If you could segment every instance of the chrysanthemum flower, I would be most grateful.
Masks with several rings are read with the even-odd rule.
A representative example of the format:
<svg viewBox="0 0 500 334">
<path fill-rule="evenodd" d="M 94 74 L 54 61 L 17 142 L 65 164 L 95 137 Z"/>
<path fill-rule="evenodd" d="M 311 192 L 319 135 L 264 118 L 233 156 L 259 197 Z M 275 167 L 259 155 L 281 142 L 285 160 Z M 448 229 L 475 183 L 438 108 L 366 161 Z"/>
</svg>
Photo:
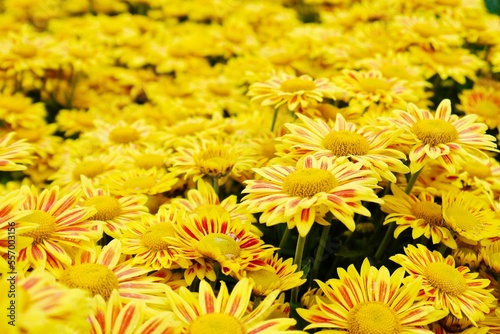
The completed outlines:
<svg viewBox="0 0 500 334">
<path fill-rule="evenodd" d="M 16 220 L 16 229 L 22 229 L 25 225 L 31 227 L 35 222 L 39 226 L 20 235 L 32 238 L 32 243 L 26 247 L 18 250 L 18 264 L 28 265 L 33 268 L 42 267 L 51 271 L 71 263 L 70 249 L 73 247 L 77 248 L 89 249 L 102 234 L 102 228 L 98 225 L 89 223 L 87 219 L 96 213 L 96 209 L 89 207 L 76 207 L 80 194 L 79 190 L 65 194 L 60 192 L 59 187 L 55 186 L 40 192 L 34 187 L 22 186 L 19 192 L 24 198 L 20 211 L 28 210 L 30 214 Z"/>
<path fill-rule="evenodd" d="M 176 173 L 168 172 L 162 168 L 158 169 L 154 167 L 149 169 L 136 168 L 122 171 L 118 171 L 109 175 L 102 184 L 109 187 L 111 194 L 119 196 L 137 195 L 141 194 L 146 195 L 155 195 L 169 191 L 178 181 Z"/>
<path fill-rule="evenodd" d="M 495 218 L 496 214 L 489 204 L 489 203 L 471 193 L 462 191 L 453 191 L 443 193 L 442 202 L 442 212 L 445 223 L 456 232 L 461 240 L 475 245 L 477 242 L 490 237 L 495 236 L 500 234 L 500 220 Z"/>
<path fill-rule="evenodd" d="M 403 267 L 410 274 L 405 279 L 405 283 L 410 283 L 415 280 L 422 278 L 422 287 L 419 293 L 419 297 L 427 301 L 431 301 L 436 308 L 445 310 L 459 319 L 466 317 L 475 325 L 484 318 L 489 311 L 491 306 L 496 299 L 487 288 L 491 282 L 487 279 L 478 279 L 478 273 L 470 272 L 470 268 L 463 266 L 455 267 L 455 259 L 450 255 L 445 258 L 437 251 L 432 252 L 424 246 L 419 244 L 417 247 L 410 245 L 404 248 L 406 255 L 398 254 L 389 258 Z"/>
<path fill-rule="evenodd" d="M 474 114 L 478 116 L 478 121 L 485 123 L 491 129 L 500 125 L 500 92 L 482 86 L 478 86 L 468 90 L 464 90 L 459 94 L 460 102 L 456 109 L 463 111 L 466 114 Z"/>
<path fill-rule="evenodd" d="M 262 240 L 250 231 L 250 226 L 236 219 L 231 220 L 229 213 L 210 208 L 206 208 L 190 215 L 188 220 L 179 221 L 175 228 L 177 233 L 174 240 L 169 239 L 179 250 L 182 257 L 193 260 L 193 264 L 183 272 L 186 280 L 190 285 L 196 275 L 201 280 L 206 276 L 211 280 L 215 280 L 213 266 L 214 262 L 218 262 L 222 272 L 226 275 L 240 271 L 247 267 L 251 262 L 271 255 L 275 248 L 265 244 Z"/>
<path fill-rule="evenodd" d="M 324 328 L 352 333 L 432 333 L 422 327 L 447 315 L 445 311 L 437 311 L 428 301 L 418 301 L 418 293 L 422 283 L 422 279 L 416 279 L 402 286 L 404 273 L 404 268 L 399 268 L 391 275 L 386 267 L 377 268 L 370 266 L 369 260 L 365 259 L 359 273 L 352 264 L 346 270 L 338 268 L 339 279 L 330 279 L 325 283 L 317 281 L 324 294 L 324 298 L 317 298 L 317 304 L 312 305 L 309 309 L 296 309 L 300 316 L 310 323 L 305 329 Z"/>
<path fill-rule="evenodd" d="M 450 334 L 454 333 L 467 334 L 486 334 L 491 333 L 488 326 L 483 326 L 481 323 L 476 326 L 473 325 L 470 320 L 466 318 L 459 319 L 451 315 L 449 315 L 435 323 L 429 325 L 429 329 L 436 334 Z"/>
<path fill-rule="evenodd" d="M 324 215 L 329 211 L 351 231 L 355 229 L 353 217 L 355 213 L 370 217 L 370 212 L 360 203 L 364 201 L 380 203 L 381 201 L 376 195 L 373 189 L 377 187 L 377 180 L 373 176 L 373 171 L 363 170 L 361 162 L 355 164 L 348 161 L 325 157 L 318 158 L 311 156 L 307 156 L 295 166 L 297 167 L 275 165 L 254 170 L 264 179 L 260 180 L 250 180 L 246 182 L 246 187 L 242 192 L 247 194 L 241 201 L 253 213 L 262 212 L 259 221 L 268 225 L 274 225 L 285 222 L 290 229 L 296 226 L 301 236 L 306 236 L 315 221 L 323 226 L 331 224 L 324 219 Z"/>
<path fill-rule="evenodd" d="M 325 97 L 330 98 L 334 98 L 339 89 L 325 78 L 315 80 L 311 77 L 307 75 L 303 75 L 299 77 L 287 74 L 282 74 L 274 76 L 265 82 L 257 82 L 250 85 L 247 95 L 252 97 L 252 101 L 258 102 L 263 106 L 272 106 L 276 108 L 286 104 L 289 110 L 293 111 L 298 107 L 303 108 L 307 107 L 310 103 L 322 102 Z"/>
<path fill-rule="evenodd" d="M 155 215 L 142 215 L 142 218 L 128 223 L 123 235 L 120 239 L 122 243 L 122 253 L 135 255 L 132 260 L 133 263 L 152 267 L 156 270 L 163 268 L 170 268 L 174 269 L 179 267 L 186 268 L 190 265 L 190 261 L 180 255 L 180 252 L 169 243 L 167 237 L 175 238 L 175 230 L 174 226 L 180 219 L 184 220 L 188 218 L 183 211 L 174 206 L 171 206 L 169 210 L 162 206 Z"/>
<path fill-rule="evenodd" d="M 429 160 L 436 160 L 451 173 L 455 173 L 460 164 L 469 157 L 473 158 L 477 157 L 488 158 L 484 151 L 497 151 L 494 137 L 485 133 L 487 126 L 481 123 L 473 123 L 478 116 L 472 115 L 467 115 L 461 118 L 456 115 L 452 115 L 451 102 L 447 99 L 443 99 L 437 108 L 435 115 L 427 110 L 421 109 L 409 102 L 407 106 L 407 111 L 399 110 L 394 110 L 395 117 L 388 120 L 406 131 L 406 139 L 414 143 L 409 154 L 411 174 L 413 174 L 420 170 Z"/>
<path fill-rule="evenodd" d="M 174 320 L 174 314 L 168 311 L 160 312 L 153 316 L 147 316 L 145 303 L 139 300 L 133 300 L 126 303 L 120 297 L 118 290 L 113 290 L 108 301 L 99 295 L 94 296 L 94 301 L 96 308 L 95 312 L 87 319 L 91 325 L 90 334 L 112 334 L 119 333 L 164 334 L 180 334 L 182 329 L 180 322 Z"/>
<path fill-rule="evenodd" d="M 177 293 L 166 287 L 166 294 L 176 318 L 182 322 L 183 333 L 198 334 L 240 333 L 259 334 L 304 333 L 301 331 L 287 330 L 296 324 L 296 320 L 289 318 L 276 318 L 265 321 L 266 317 L 279 305 L 273 303 L 281 291 L 276 290 L 271 293 L 253 310 L 248 313 L 249 300 L 251 296 L 253 283 L 246 279 L 241 279 L 234 287 L 230 295 L 225 283 L 222 281 L 217 297 L 207 281 L 200 281 L 199 293 L 195 295 L 182 286 Z"/>
<path fill-rule="evenodd" d="M 396 239 L 405 229 L 412 228 L 412 238 L 417 239 L 423 235 L 435 244 L 442 242 L 445 245 L 451 248 L 457 248 L 456 243 L 451 232 L 444 224 L 441 205 L 436 202 L 434 196 L 426 191 L 422 191 L 418 196 L 411 194 L 407 194 L 394 184 L 390 184 L 393 195 L 388 195 L 383 197 L 384 203 L 381 208 L 383 212 L 390 213 L 385 219 L 384 225 L 394 222 L 398 225 L 393 233 Z"/>
<path fill-rule="evenodd" d="M 500 163 L 494 157 L 490 157 L 484 160 L 469 159 L 462 165 L 458 175 L 454 175 L 455 178 L 462 183 L 464 189 L 486 193 L 495 199 L 500 193 Z"/>
<path fill-rule="evenodd" d="M 9 126 L 15 128 L 33 128 L 45 124 L 45 119 L 47 112 L 45 106 L 42 102 L 33 103 L 31 99 L 20 93 L 14 94 L 0 94 L 0 118 Z"/>
<path fill-rule="evenodd" d="M 25 170 L 27 167 L 24 165 L 33 163 L 34 156 L 30 154 L 33 152 L 34 148 L 30 143 L 26 142 L 26 140 L 14 140 L 15 132 L 11 132 L 0 137 L 0 172 L 5 171 L 12 171 Z"/>
<path fill-rule="evenodd" d="M 451 250 L 451 254 L 455 260 L 456 265 L 469 267 L 472 270 L 474 270 L 480 266 L 483 260 L 482 245 L 479 243 L 475 245 L 471 245 L 470 243 L 466 243 L 458 239 L 457 242 L 457 248 Z"/>
<path fill-rule="evenodd" d="M 119 197 L 112 196 L 108 189 L 98 188 L 94 187 L 89 179 L 84 176 L 81 177 L 82 191 L 82 195 L 78 205 L 85 207 L 94 207 L 97 211 L 93 216 L 87 219 L 98 225 L 102 225 L 105 233 L 114 238 L 119 238 L 123 230 L 128 228 L 127 223 L 140 220 L 141 214 L 148 212 L 148 208 L 144 205 L 147 201 L 147 197 L 142 195 L 134 195 Z"/>
<path fill-rule="evenodd" d="M 90 325 L 87 321 L 93 310 L 91 296 L 81 289 L 70 289 L 56 282 L 54 277 L 49 273 L 38 268 L 25 278 L 17 277 L 15 292 L 16 296 L 15 312 L 12 314 L 14 318 L 9 318 L 9 307 L 12 299 L 8 299 L 9 283 L 3 277 L 0 283 L 1 290 L 5 292 L 0 295 L 0 305 L 7 315 L 0 324 L 0 333 L 13 334 L 24 333 L 28 334 L 51 333 L 67 333 L 84 334 L 89 333 Z M 8 324 L 9 320 L 13 320 L 14 326 Z"/>
<path fill-rule="evenodd" d="M 74 256 L 74 263 L 55 273 L 60 283 L 73 288 L 78 288 L 89 291 L 94 296 L 99 295 L 105 300 L 109 300 L 114 289 L 118 291 L 124 303 L 133 300 L 142 300 L 149 304 L 161 305 L 165 302 L 162 292 L 165 286 L 159 282 L 160 278 L 146 275 L 154 269 L 148 267 L 138 266 L 132 264 L 131 260 L 124 261 L 121 252 L 121 243 L 115 239 L 101 249 L 90 251 L 79 250 Z"/>
<path fill-rule="evenodd" d="M 500 240 L 495 242 L 494 242 L 482 248 L 481 251 L 482 258 L 487 267 L 498 275 L 500 275 Z"/>
<path fill-rule="evenodd" d="M 283 259 L 278 257 L 276 253 L 274 256 L 259 260 L 259 264 L 255 265 L 250 264 L 245 270 L 235 274 L 238 279 L 246 277 L 254 282 L 253 293 L 259 296 L 265 296 L 276 290 L 285 291 L 299 286 L 306 282 L 306 280 L 302 271 L 297 271 L 297 265 L 292 264 L 294 259 L 290 258 L 284 261 Z"/>
<path fill-rule="evenodd" d="M 281 144 L 277 146 L 279 156 L 296 161 L 309 154 L 313 154 L 318 157 L 344 157 L 353 162 L 360 162 L 364 169 L 372 170 L 380 177 L 396 183 L 396 176 L 392 173 L 407 173 L 408 169 L 400 159 L 405 159 L 405 154 L 389 147 L 397 138 L 399 132 L 380 128 L 375 129 L 368 127 L 357 128 L 355 124 L 347 122 L 341 114 L 337 114 L 335 124 L 332 128 L 327 122 L 320 119 L 313 120 L 305 116 L 297 115 L 302 120 L 302 124 L 289 123 L 285 125 L 290 132 L 281 137 Z"/>
</svg>

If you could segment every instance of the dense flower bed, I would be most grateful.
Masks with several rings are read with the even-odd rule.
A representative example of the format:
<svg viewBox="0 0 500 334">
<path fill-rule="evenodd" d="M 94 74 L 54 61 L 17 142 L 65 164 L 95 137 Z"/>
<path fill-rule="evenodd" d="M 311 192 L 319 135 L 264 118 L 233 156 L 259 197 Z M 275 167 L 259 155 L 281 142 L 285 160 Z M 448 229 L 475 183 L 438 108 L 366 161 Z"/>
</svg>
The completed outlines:
<svg viewBox="0 0 500 334">
<path fill-rule="evenodd" d="M 353 333 L 500 333 L 499 283 L 500 279 L 500 167 L 497 144 L 500 122 L 500 17 L 489 12 L 481 0 L 452 0 L 281 0 L 2 0 L 0 18 L 0 180 L 0 258 L 2 319 L 0 333 L 221 333 L 344 332 Z"/>
</svg>

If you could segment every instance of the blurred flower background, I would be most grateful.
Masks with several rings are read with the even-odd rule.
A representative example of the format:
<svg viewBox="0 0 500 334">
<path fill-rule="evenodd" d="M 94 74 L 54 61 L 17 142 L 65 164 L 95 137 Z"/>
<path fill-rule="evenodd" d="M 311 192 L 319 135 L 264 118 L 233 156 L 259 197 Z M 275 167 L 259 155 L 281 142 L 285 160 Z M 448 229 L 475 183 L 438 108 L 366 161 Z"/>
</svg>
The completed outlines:
<svg viewBox="0 0 500 334">
<path fill-rule="evenodd" d="M 500 163 L 498 146 L 500 117 L 500 2 L 491 0 L 248 0 L 1 0 L 0 7 L 0 236 L 1 310 L 14 305 L 15 316 L 0 323 L 0 333 L 191 333 L 355 333 L 500 333 Z"/>
</svg>

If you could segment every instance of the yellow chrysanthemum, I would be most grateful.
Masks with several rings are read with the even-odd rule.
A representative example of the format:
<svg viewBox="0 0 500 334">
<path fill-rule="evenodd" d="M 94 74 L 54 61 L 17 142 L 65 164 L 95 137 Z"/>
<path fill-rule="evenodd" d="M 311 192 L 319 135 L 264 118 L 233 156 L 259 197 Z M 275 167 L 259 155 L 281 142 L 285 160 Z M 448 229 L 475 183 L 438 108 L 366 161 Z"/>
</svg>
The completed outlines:
<svg viewBox="0 0 500 334">
<path fill-rule="evenodd" d="M 460 170 L 457 171 L 459 175 L 449 175 L 449 178 L 457 178 L 455 179 L 463 184 L 462 189 L 466 189 L 473 192 L 480 192 L 488 194 L 492 198 L 496 198 L 500 193 L 500 163 L 494 157 L 488 157 L 488 159 L 483 160 L 469 159 L 462 165 Z"/>
<path fill-rule="evenodd" d="M 5 171 L 13 171 L 24 170 L 27 168 L 25 165 L 33 163 L 34 155 L 30 154 L 34 151 L 34 147 L 24 139 L 20 140 L 14 140 L 15 132 L 11 132 L 7 134 L 0 137 L 0 172 Z"/>
<path fill-rule="evenodd" d="M 320 331 L 322 333 L 329 333 L 335 330 L 348 332 L 353 334 L 376 333 L 433 333 L 421 327 L 445 316 L 447 312 L 436 310 L 429 301 L 418 301 L 418 292 L 422 285 L 422 279 L 416 279 L 403 286 L 404 268 L 399 268 L 391 275 L 386 267 L 377 268 L 370 266 L 369 260 L 365 259 L 359 273 L 352 264 L 347 271 L 339 267 L 338 271 L 339 279 L 331 279 L 324 283 L 317 281 L 324 295 L 324 299 L 317 297 L 317 304 L 312 305 L 309 309 L 296 309 L 300 316 L 310 323 L 305 329 L 323 328 L 331 330 Z"/>
<path fill-rule="evenodd" d="M 1 278 L 0 287 L 3 292 L 0 297 L 0 306 L 6 315 L 0 325 L 0 332 L 6 334 L 72 333 L 79 334 L 89 334 L 90 326 L 86 319 L 93 313 L 91 297 L 84 291 L 80 289 L 72 289 L 55 282 L 55 278 L 47 272 L 39 269 L 32 272 L 26 277 L 15 277 L 15 282 Z M 15 299 L 7 298 L 9 289 L 15 292 Z M 15 300 L 15 304 L 10 303 Z"/>
<path fill-rule="evenodd" d="M 145 303 L 140 300 L 132 300 L 126 303 L 121 298 L 118 290 L 113 290 L 109 299 L 105 299 L 99 295 L 94 296 L 94 301 L 96 310 L 88 319 L 91 325 L 90 334 L 138 333 L 145 334 L 180 334 L 182 329 L 180 322 L 174 320 L 174 313 L 167 311 L 159 312 L 154 315 L 148 315 Z"/>
<path fill-rule="evenodd" d="M 384 203 L 381 208 L 383 212 L 390 213 L 385 219 L 384 225 L 394 222 L 398 225 L 393 233 L 396 239 L 405 229 L 412 228 L 412 238 L 416 239 L 422 236 L 432 240 L 433 244 L 442 243 L 451 248 L 456 248 L 457 245 L 451 232 L 444 223 L 441 205 L 436 202 L 434 196 L 426 191 L 422 191 L 418 196 L 404 193 L 398 186 L 391 184 L 392 195 L 383 196 Z"/>
<path fill-rule="evenodd" d="M 482 258 L 487 267 L 498 275 L 500 275 L 500 240 L 495 242 L 494 242 L 482 248 L 481 251 Z"/>
<path fill-rule="evenodd" d="M 313 120 L 305 116 L 297 115 L 303 123 L 289 123 L 285 125 L 290 133 L 286 134 L 279 139 L 280 143 L 277 147 L 277 154 L 287 160 L 296 161 L 305 156 L 312 154 L 318 157 L 344 158 L 354 162 L 358 162 L 363 165 L 363 169 L 372 170 L 378 178 L 396 182 L 395 173 L 407 173 L 408 169 L 401 160 L 406 158 L 403 153 L 389 147 L 393 142 L 397 140 L 399 131 L 392 131 L 386 128 L 361 127 L 357 128 L 355 124 L 347 122 L 341 114 L 337 114 L 335 123 L 333 127 L 326 122 L 320 119 Z"/>
<path fill-rule="evenodd" d="M 417 279 L 423 279 L 422 287 L 419 293 L 419 297 L 427 301 L 431 301 L 436 308 L 445 310 L 459 319 L 466 317 L 475 325 L 480 321 L 484 319 L 495 299 L 495 298 L 487 288 L 491 282 L 487 279 L 477 279 L 478 273 L 470 272 L 470 268 L 463 266 L 455 267 L 455 262 L 452 256 L 443 257 L 439 252 L 435 251 L 432 252 L 424 246 L 419 244 L 417 247 L 410 245 L 404 249 L 406 255 L 398 254 L 389 258 L 406 269 L 408 275 L 404 280 L 407 285 Z"/>
<path fill-rule="evenodd" d="M 451 254 L 454 258 L 457 265 L 462 266 L 468 266 L 472 271 L 479 267 L 483 260 L 483 255 L 481 249 L 482 249 L 481 244 L 471 245 L 470 243 L 466 243 L 458 239 L 457 242 L 457 248 L 451 250 Z"/>
<path fill-rule="evenodd" d="M 290 229 L 296 226 L 301 236 L 306 236 L 315 222 L 325 226 L 331 224 L 324 219 L 325 214 L 329 211 L 351 231 L 355 229 L 353 217 L 355 213 L 366 216 L 370 216 L 370 212 L 360 203 L 364 201 L 380 203 L 381 201 L 376 195 L 374 191 L 377 181 L 372 172 L 368 170 L 363 170 L 361 162 L 355 164 L 345 160 L 323 157 L 306 156 L 303 160 L 298 162 L 296 167 L 275 165 L 254 170 L 264 179 L 260 180 L 250 180 L 246 182 L 246 187 L 242 192 L 247 194 L 242 200 L 243 204 L 248 208 L 249 212 L 262 212 L 259 221 L 268 225 L 274 225 L 286 222 Z"/>
<path fill-rule="evenodd" d="M 414 143 L 409 153 L 410 165 L 411 174 L 417 173 L 429 160 L 436 160 L 451 173 L 455 173 L 460 164 L 469 157 L 474 158 L 480 157 L 487 158 L 485 151 L 497 151 L 493 136 L 485 134 L 487 126 L 481 123 L 473 123 L 478 116 L 470 115 L 460 117 L 452 115 L 451 100 L 445 99 L 440 102 L 434 115 L 427 110 L 420 109 L 410 102 L 407 106 L 407 111 L 399 110 L 394 110 L 394 118 L 387 119 L 397 126 L 405 130 L 405 140 Z"/>
<path fill-rule="evenodd" d="M 258 102 L 263 106 L 272 106 L 276 109 L 285 103 L 290 111 L 296 110 L 298 107 L 305 108 L 310 104 L 314 104 L 318 102 L 322 102 L 324 98 L 335 98 L 335 94 L 340 90 L 334 84 L 330 83 L 328 79 L 324 78 L 315 80 L 308 75 L 303 75 L 299 77 L 287 74 L 282 74 L 274 76 L 265 82 L 257 82 L 250 85 L 247 95 L 252 97 L 252 101 Z"/>
<path fill-rule="evenodd" d="M 40 102 L 38 103 L 33 103 L 31 99 L 20 93 L 14 94 L 0 94 L 0 119 L 9 126 L 15 128 L 33 128 L 45 124 L 45 118 L 47 113 L 44 104 Z"/>
<path fill-rule="evenodd" d="M 460 102 L 456 109 L 463 111 L 466 114 L 474 114 L 478 116 L 478 121 L 485 123 L 490 128 L 496 128 L 500 123 L 500 92 L 481 86 L 474 86 L 474 88 L 469 90 L 464 90 L 459 94 Z"/>
<path fill-rule="evenodd" d="M 182 286 L 177 293 L 167 287 L 166 294 L 171 307 L 176 317 L 182 324 L 183 333 L 198 334 L 217 334 L 222 333 L 247 334 L 272 334 L 291 333 L 298 334 L 304 332 L 288 329 L 296 324 L 295 319 L 285 318 L 277 318 L 266 320 L 266 316 L 280 305 L 273 303 L 279 294 L 279 290 L 274 290 L 254 309 L 248 312 L 249 300 L 251 296 L 253 283 L 246 279 L 242 279 L 234 287 L 229 295 L 226 285 L 222 280 L 217 296 L 207 281 L 200 281 L 199 293 L 195 295 Z"/>
<path fill-rule="evenodd" d="M 163 193 L 169 191 L 178 181 L 176 173 L 168 172 L 162 168 L 158 169 L 154 167 L 150 169 L 137 168 L 115 172 L 110 175 L 104 180 L 103 185 L 109 186 L 111 194 L 119 196 L 136 195 L 142 194 L 147 195 L 154 195 Z"/>
<path fill-rule="evenodd" d="M 462 191 L 452 191 L 443 193 L 442 202 L 442 210 L 443 218 L 446 224 L 457 233 L 459 238 L 463 241 L 471 244 L 475 244 L 484 239 L 494 236 L 500 235 L 500 220 L 495 218 L 496 213 L 489 203 L 480 197 L 478 197 L 471 193 Z"/>
</svg>

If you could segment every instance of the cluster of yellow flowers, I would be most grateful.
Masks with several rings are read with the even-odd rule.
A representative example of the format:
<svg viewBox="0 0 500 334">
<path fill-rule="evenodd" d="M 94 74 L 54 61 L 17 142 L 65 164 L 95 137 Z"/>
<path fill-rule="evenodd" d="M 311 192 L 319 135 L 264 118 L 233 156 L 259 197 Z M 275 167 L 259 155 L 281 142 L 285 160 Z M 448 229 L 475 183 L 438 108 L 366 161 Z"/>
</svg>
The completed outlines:
<svg viewBox="0 0 500 334">
<path fill-rule="evenodd" d="M 500 167 L 497 143 L 500 126 L 500 17 L 488 12 L 482 0 L 250 0 L 0 0 L 0 276 L 0 308 L 9 312 L 0 325 L 0 333 L 249 333 L 255 334 L 304 333 L 310 330 L 341 331 L 352 333 L 500 333 Z"/>
</svg>

